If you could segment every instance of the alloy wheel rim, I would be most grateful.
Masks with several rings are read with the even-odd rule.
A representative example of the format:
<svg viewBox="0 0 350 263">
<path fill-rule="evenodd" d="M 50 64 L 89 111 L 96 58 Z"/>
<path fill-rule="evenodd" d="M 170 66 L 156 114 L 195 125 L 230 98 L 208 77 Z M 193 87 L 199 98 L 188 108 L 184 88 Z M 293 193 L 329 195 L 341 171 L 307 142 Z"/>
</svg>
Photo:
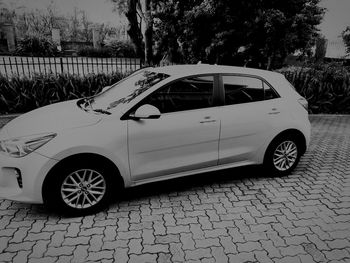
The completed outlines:
<svg viewBox="0 0 350 263">
<path fill-rule="evenodd" d="M 82 169 L 74 172 L 68 175 L 65 179 L 61 186 L 61 196 L 64 202 L 69 206 L 76 209 L 85 209 L 93 206 L 101 201 L 106 192 L 106 183 L 105 179 L 101 174 L 94 170 L 90 169 Z"/>
<path fill-rule="evenodd" d="M 280 171 L 285 171 L 289 169 L 293 166 L 296 161 L 298 153 L 296 144 L 292 141 L 284 141 L 278 146 L 274 152 L 273 157 L 273 163 L 276 169 Z"/>
</svg>

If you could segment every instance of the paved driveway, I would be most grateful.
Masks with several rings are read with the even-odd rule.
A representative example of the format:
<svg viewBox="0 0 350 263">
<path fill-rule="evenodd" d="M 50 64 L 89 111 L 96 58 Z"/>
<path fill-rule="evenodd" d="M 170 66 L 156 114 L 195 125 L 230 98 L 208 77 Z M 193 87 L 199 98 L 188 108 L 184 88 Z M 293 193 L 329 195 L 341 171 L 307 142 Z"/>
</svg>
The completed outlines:
<svg viewBox="0 0 350 263">
<path fill-rule="evenodd" d="M 312 126 L 312 139 L 309 151 L 305 154 L 296 170 L 289 176 L 281 178 L 271 178 L 267 175 L 262 175 L 259 168 L 243 168 L 198 175 L 165 183 L 158 183 L 129 190 L 121 202 L 115 201 L 107 210 L 95 215 L 76 218 L 64 218 L 46 211 L 42 206 L 17 203 L 0 199 L 0 262 L 85 262 L 89 261 L 116 262 L 295 262 L 350 262 L 350 116 L 311 116 Z"/>
</svg>

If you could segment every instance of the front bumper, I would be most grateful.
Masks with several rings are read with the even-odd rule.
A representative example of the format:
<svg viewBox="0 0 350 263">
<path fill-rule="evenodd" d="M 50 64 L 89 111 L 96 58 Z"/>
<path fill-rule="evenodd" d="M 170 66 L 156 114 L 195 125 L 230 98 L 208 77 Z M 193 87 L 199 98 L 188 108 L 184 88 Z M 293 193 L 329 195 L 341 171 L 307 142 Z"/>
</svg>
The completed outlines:
<svg viewBox="0 0 350 263">
<path fill-rule="evenodd" d="M 49 171 L 58 161 L 45 157 L 35 152 L 33 152 L 26 156 L 21 158 L 12 158 L 0 152 L 0 198 L 3 198 L 16 201 L 35 203 L 43 203 L 42 192 L 42 186 L 45 177 Z"/>
</svg>

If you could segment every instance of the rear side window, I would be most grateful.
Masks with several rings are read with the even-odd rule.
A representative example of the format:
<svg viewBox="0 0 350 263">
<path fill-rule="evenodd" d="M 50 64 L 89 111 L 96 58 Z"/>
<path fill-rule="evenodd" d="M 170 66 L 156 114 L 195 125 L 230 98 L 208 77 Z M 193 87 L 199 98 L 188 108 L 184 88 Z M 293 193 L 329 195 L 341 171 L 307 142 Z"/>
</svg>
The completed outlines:
<svg viewBox="0 0 350 263">
<path fill-rule="evenodd" d="M 264 89 L 262 80 L 253 77 L 237 76 L 222 76 L 225 93 L 225 105 L 239 104 L 252 102 L 264 100 Z"/>
<path fill-rule="evenodd" d="M 264 90 L 264 99 L 267 100 L 278 98 L 279 98 L 279 96 L 274 89 L 271 88 L 267 83 L 263 82 Z"/>
</svg>

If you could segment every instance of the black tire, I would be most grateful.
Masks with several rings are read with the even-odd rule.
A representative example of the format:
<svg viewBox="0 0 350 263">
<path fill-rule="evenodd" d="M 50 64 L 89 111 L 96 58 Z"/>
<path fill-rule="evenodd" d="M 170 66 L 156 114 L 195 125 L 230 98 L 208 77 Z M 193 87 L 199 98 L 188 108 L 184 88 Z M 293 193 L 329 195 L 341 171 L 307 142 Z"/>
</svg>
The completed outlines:
<svg viewBox="0 0 350 263">
<path fill-rule="evenodd" d="M 302 149 L 301 144 L 297 137 L 290 135 L 287 135 L 274 139 L 269 146 L 266 152 L 264 160 L 264 166 L 267 173 L 272 176 L 277 176 L 281 177 L 290 174 L 294 170 L 298 163 L 302 154 Z M 286 147 L 291 150 L 285 152 L 283 156 L 282 151 Z"/>
<path fill-rule="evenodd" d="M 104 208 L 111 196 L 113 184 L 112 176 L 107 168 L 92 162 L 70 162 L 59 166 L 59 168 L 55 169 L 48 179 L 44 186 L 43 193 L 44 202 L 48 207 L 56 212 L 62 213 L 75 216 L 81 216 L 97 212 Z M 77 198 L 75 200 L 71 201 L 73 198 Z M 80 178 L 80 183 L 78 180 Z"/>
</svg>

